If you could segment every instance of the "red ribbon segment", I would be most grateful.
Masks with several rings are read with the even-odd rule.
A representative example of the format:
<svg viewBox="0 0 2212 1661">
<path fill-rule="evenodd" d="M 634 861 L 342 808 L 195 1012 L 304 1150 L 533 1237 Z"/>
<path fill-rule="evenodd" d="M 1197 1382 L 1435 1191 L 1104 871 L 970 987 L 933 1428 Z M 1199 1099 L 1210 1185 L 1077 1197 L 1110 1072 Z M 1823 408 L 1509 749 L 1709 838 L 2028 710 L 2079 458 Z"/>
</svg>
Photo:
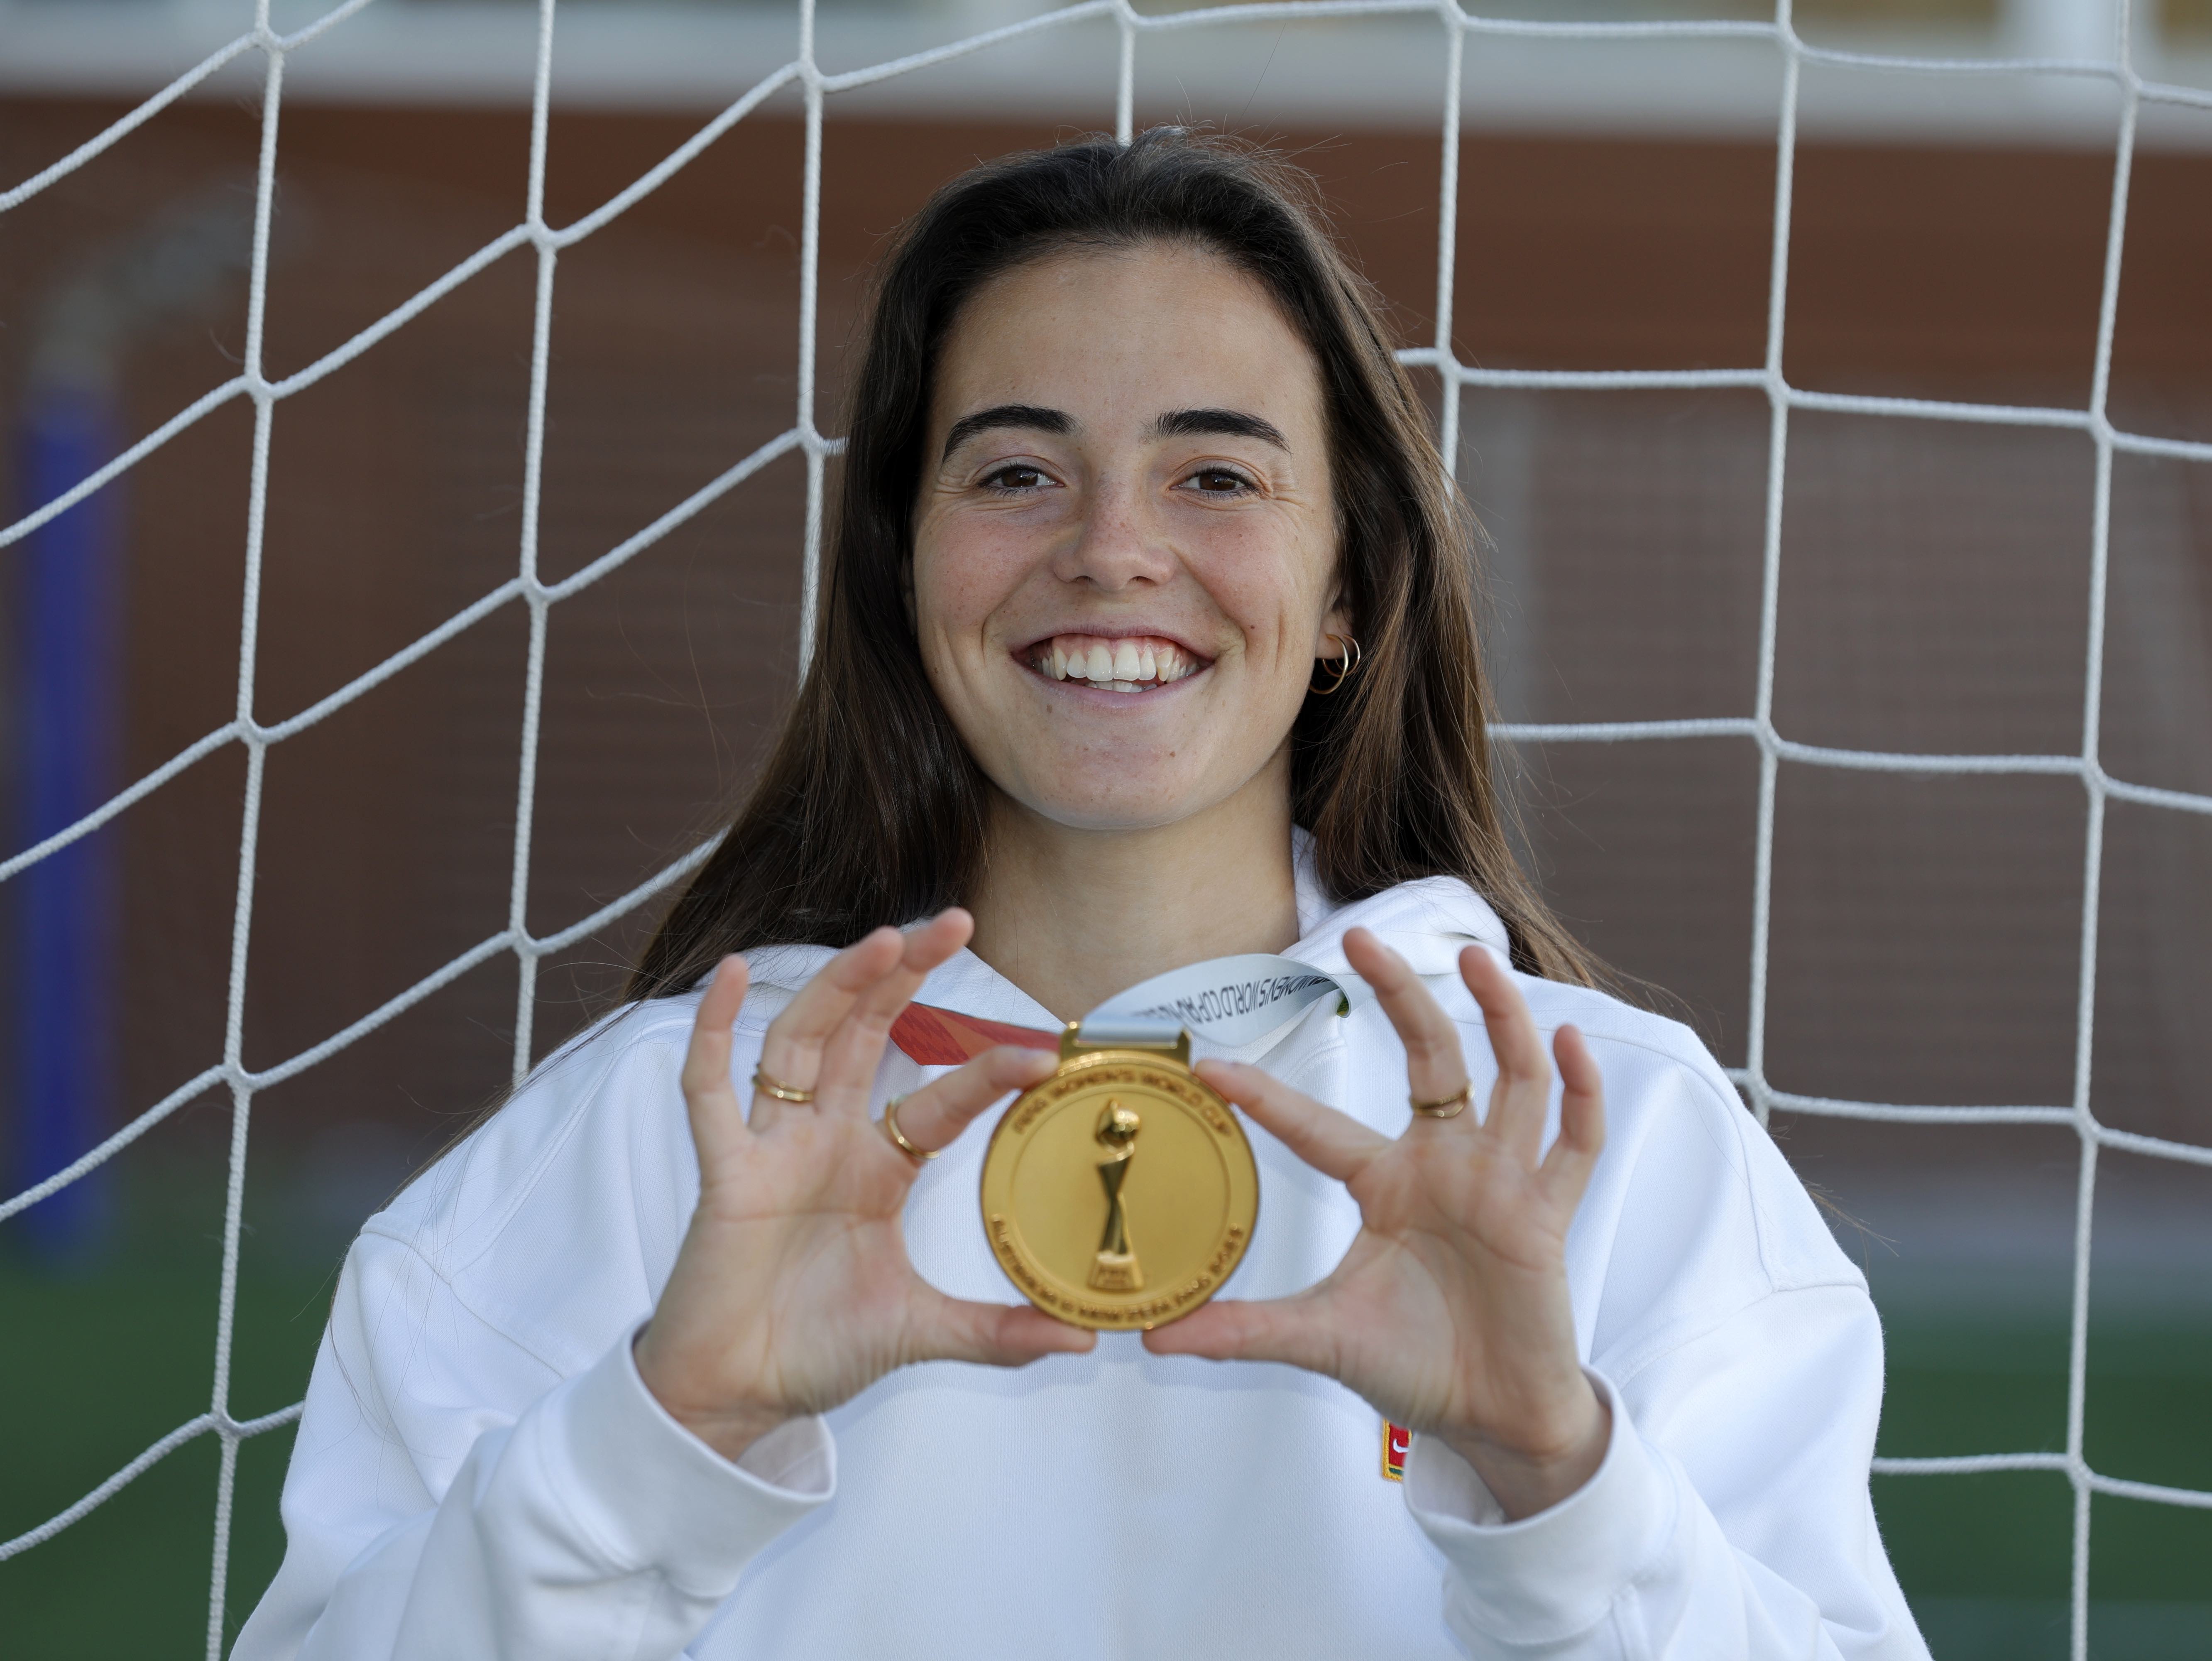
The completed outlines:
<svg viewBox="0 0 2212 1661">
<path fill-rule="evenodd" d="M 1034 1049 L 1057 1050 L 1059 1033 L 990 1020 L 933 1006 L 913 1002 L 896 1019 L 889 1034 L 899 1050 L 922 1066 L 957 1066 L 999 1044 L 1012 1044 Z"/>
</svg>

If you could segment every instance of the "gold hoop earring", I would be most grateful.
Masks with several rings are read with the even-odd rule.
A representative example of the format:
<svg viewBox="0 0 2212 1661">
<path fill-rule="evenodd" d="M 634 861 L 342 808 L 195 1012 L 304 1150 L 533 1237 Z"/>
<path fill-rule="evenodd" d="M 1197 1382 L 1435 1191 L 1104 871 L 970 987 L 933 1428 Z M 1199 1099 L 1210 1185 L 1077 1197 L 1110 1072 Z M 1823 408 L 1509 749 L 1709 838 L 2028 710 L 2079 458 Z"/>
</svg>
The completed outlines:
<svg viewBox="0 0 2212 1661">
<path fill-rule="evenodd" d="M 1335 659 L 1317 660 L 1328 666 L 1322 672 L 1333 674 L 1333 678 L 1325 687 L 1310 683 L 1309 690 L 1311 695 L 1327 697 L 1335 695 L 1360 665 L 1363 654 L 1358 642 L 1349 635 L 1324 634 L 1324 639 L 1342 641 L 1346 649 Z"/>
</svg>

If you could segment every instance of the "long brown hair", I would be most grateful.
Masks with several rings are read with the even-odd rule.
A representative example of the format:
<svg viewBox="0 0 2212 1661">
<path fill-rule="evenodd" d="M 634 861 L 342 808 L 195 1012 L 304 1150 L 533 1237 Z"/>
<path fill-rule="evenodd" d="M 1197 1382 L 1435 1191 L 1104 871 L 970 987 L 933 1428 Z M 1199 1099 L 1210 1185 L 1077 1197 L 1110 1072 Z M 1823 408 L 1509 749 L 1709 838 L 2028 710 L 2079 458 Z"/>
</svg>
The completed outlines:
<svg viewBox="0 0 2212 1661">
<path fill-rule="evenodd" d="M 1146 132 L 1127 147 L 1100 137 L 981 165 L 944 186 L 906 228 L 884 261 L 848 414 L 841 495 L 811 664 L 762 776 L 637 963 L 628 995 L 641 1000 L 686 990 L 728 952 L 775 942 L 843 946 L 880 924 L 902 925 L 967 897 L 981 873 L 991 784 L 968 753 L 927 678 L 905 599 L 932 376 L 960 307 L 988 280 L 1023 263 L 1069 248 L 1167 241 L 1207 249 L 1262 283 L 1320 362 L 1339 522 L 1341 590 L 1365 657 L 1339 697 L 1308 698 L 1291 732 L 1292 817 L 1312 834 L 1318 879 L 1340 903 L 1430 875 L 1461 877 L 1495 907 L 1509 930 L 1516 966 L 1552 978 L 1594 984 L 1600 967 L 1547 909 L 1513 858 L 1486 731 L 1492 706 L 1476 645 L 1474 529 L 1382 323 L 1377 298 L 1334 245 L 1312 179 L 1265 149 L 1170 127 Z"/>
</svg>

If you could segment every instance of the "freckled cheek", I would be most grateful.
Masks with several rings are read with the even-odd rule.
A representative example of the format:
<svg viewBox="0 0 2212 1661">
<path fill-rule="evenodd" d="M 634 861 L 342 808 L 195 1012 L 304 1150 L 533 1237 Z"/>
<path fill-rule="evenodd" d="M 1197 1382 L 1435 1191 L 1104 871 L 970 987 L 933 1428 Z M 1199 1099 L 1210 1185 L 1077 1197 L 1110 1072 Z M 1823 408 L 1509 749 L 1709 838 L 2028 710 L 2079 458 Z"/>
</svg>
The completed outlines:
<svg viewBox="0 0 2212 1661">
<path fill-rule="evenodd" d="M 934 633 L 957 642 L 975 637 L 990 618 L 1015 594 L 1041 562 L 1033 537 L 1005 526 L 970 527 L 938 538 L 917 554 L 915 605 L 925 633 Z"/>
<path fill-rule="evenodd" d="M 1303 653 L 1304 637 L 1322 611 L 1314 552 L 1291 536 L 1256 529 L 1231 529 L 1208 538 L 1192 563 L 1209 595 L 1243 637 L 1249 655 L 1262 662 L 1285 652 Z"/>
</svg>

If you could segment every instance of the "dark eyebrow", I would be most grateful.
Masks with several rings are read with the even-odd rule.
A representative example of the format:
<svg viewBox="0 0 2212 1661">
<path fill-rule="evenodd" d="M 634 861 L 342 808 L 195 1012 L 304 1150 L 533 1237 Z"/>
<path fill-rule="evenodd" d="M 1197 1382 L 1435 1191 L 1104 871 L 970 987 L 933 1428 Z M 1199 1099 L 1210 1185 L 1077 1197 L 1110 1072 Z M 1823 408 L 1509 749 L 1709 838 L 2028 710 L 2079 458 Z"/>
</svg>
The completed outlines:
<svg viewBox="0 0 2212 1661">
<path fill-rule="evenodd" d="M 1164 412 L 1152 423 L 1152 433 L 1157 438 L 1224 435 L 1256 439 L 1288 452 L 1290 447 L 1279 429 L 1264 419 L 1247 412 L 1222 409 L 1193 409 Z"/>
<path fill-rule="evenodd" d="M 949 430 L 943 453 L 948 458 L 956 448 L 979 433 L 997 429 L 1020 428 L 1064 435 L 1073 429 L 1074 421 L 1064 411 L 1040 406 L 1011 404 L 994 406 L 967 415 L 956 421 Z"/>
</svg>

